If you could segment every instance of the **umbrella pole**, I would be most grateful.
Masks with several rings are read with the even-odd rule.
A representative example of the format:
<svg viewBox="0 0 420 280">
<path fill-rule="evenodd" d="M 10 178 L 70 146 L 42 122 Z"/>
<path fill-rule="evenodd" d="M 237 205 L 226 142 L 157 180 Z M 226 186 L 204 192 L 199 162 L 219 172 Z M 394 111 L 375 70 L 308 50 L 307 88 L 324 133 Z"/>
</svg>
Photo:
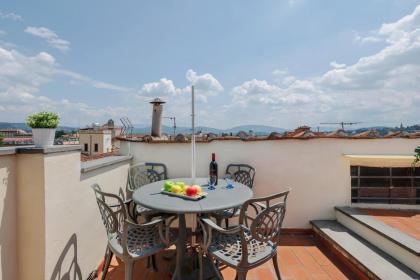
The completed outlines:
<svg viewBox="0 0 420 280">
<path fill-rule="evenodd" d="M 191 165 L 192 163 L 191 170 L 191 174 L 193 181 L 193 183 L 195 183 L 196 175 L 196 160 L 195 141 L 195 99 L 194 86 L 191 86 L 192 102 L 192 115 L 191 113 L 192 121 L 192 129 L 191 146 L 192 144 L 191 151 Z"/>
</svg>

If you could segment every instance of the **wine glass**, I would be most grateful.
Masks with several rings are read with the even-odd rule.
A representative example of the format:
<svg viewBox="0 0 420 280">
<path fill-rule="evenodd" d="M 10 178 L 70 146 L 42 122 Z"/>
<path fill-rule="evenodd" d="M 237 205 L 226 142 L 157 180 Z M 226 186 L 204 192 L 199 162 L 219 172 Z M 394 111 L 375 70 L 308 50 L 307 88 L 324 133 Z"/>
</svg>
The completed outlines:
<svg viewBox="0 0 420 280">
<path fill-rule="evenodd" d="M 208 186 L 209 184 L 208 190 L 215 190 L 216 180 L 217 182 L 217 176 L 213 175 L 211 175 L 209 179 L 209 181 Z"/>
<path fill-rule="evenodd" d="M 234 188 L 233 180 L 231 174 L 226 174 L 224 178 L 226 182 L 226 188 L 228 189 L 230 189 Z"/>
</svg>

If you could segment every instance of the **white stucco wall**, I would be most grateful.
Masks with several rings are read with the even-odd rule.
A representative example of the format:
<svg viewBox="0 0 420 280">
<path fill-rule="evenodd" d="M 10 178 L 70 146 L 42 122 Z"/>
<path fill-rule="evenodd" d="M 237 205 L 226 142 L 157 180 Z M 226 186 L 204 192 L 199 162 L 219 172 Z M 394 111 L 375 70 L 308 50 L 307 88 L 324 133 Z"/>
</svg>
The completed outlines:
<svg viewBox="0 0 420 280">
<path fill-rule="evenodd" d="M 124 189 L 127 178 L 129 162 L 121 163 L 106 167 L 99 168 L 86 173 L 80 173 L 80 152 L 52 154 L 45 156 L 45 221 L 46 255 L 45 271 L 46 279 L 50 279 L 52 275 L 61 269 L 62 273 L 68 271 L 72 261 L 77 262 L 82 275 L 82 279 L 86 279 L 90 272 L 95 269 L 103 257 L 106 247 L 106 234 L 95 199 L 94 194 L 90 186 L 95 183 L 99 184 L 103 190 L 116 193 L 120 187 Z M 64 250 L 67 244 L 69 250 Z"/>
<path fill-rule="evenodd" d="M 0 155 L 0 279 L 6 280 L 7 279 L 16 279 L 17 275 L 17 262 L 16 217 L 16 155 Z"/>
<path fill-rule="evenodd" d="M 288 187 L 293 188 L 288 203 L 287 213 L 284 226 L 290 228 L 308 228 L 310 220 L 334 218 L 333 206 L 350 204 L 350 159 L 343 154 L 363 154 L 412 155 L 415 147 L 420 145 L 420 139 L 312 139 L 308 140 L 286 140 L 264 141 L 214 141 L 210 143 L 197 143 L 197 176 L 207 177 L 211 153 L 216 152 L 220 178 L 224 176 L 224 170 L 229 163 L 245 163 L 254 166 L 256 170 L 254 189 L 255 196 L 264 196 L 280 191 Z M 169 178 L 190 176 L 191 163 L 190 144 L 179 143 L 175 144 L 151 144 L 136 142 L 121 142 L 121 154 L 128 154 L 129 146 L 134 157 L 133 162 L 161 162 L 167 165 Z"/>
<path fill-rule="evenodd" d="M 18 279 L 23 280 L 41 279 L 58 280 L 67 275 L 74 275 L 75 269 L 79 276 L 74 279 L 86 279 L 90 272 L 96 269 L 104 254 L 106 243 L 106 233 L 100 216 L 91 185 L 97 182 L 105 191 L 118 193 L 119 188 L 125 188 L 130 161 L 125 161 L 96 169 L 81 174 L 80 151 L 72 151 L 46 154 L 36 153 L 0 155 L 0 280 Z"/>
</svg>

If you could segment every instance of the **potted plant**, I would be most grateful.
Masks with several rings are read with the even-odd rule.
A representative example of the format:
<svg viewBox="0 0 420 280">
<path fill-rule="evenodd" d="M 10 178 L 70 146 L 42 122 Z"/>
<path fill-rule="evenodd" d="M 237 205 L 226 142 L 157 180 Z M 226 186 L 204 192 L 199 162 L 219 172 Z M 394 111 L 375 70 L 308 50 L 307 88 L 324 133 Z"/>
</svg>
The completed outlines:
<svg viewBox="0 0 420 280">
<path fill-rule="evenodd" d="M 414 169 L 416 165 L 419 161 L 420 163 L 420 146 L 416 148 L 415 151 L 415 156 L 414 154 L 415 159 L 412 164 L 412 165 Z"/>
<path fill-rule="evenodd" d="M 44 147 L 53 146 L 54 142 L 56 128 L 57 128 L 60 118 L 58 114 L 50 112 L 46 112 L 44 111 L 31 115 L 27 117 L 27 125 L 32 128 L 33 140 L 36 147 Z"/>
</svg>

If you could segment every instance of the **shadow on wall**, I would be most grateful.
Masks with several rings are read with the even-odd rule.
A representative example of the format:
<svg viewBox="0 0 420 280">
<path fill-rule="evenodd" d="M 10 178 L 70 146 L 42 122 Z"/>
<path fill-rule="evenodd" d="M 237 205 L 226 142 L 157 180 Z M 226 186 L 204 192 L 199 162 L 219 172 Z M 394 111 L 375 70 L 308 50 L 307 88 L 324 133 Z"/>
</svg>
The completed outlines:
<svg viewBox="0 0 420 280">
<path fill-rule="evenodd" d="M 4 197 L 2 203 L 2 216 L 0 222 L 0 231 L 1 271 L 0 279 L 10 279 L 15 276 L 15 272 L 16 273 L 14 264 L 17 262 L 16 255 L 11 255 L 9 254 L 16 251 L 16 240 L 12 240 L 12 236 L 16 236 L 16 226 L 15 221 L 16 209 L 15 198 L 12 193 L 12 189 L 8 187 L 11 179 L 9 170 L 5 167 L 7 176 L 0 181 L 0 187 L 6 189 L 0 190 L 0 193 L 5 191 Z M 0 169 L 4 167 L 4 166 L 0 166 Z"/>
<path fill-rule="evenodd" d="M 60 256 L 55 266 L 50 280 L 82 280 L 82 275 L 80 267 L 78 263 L 77 256 L 77 237 L 74 233 L 70 238 Z"/>
</svg>

